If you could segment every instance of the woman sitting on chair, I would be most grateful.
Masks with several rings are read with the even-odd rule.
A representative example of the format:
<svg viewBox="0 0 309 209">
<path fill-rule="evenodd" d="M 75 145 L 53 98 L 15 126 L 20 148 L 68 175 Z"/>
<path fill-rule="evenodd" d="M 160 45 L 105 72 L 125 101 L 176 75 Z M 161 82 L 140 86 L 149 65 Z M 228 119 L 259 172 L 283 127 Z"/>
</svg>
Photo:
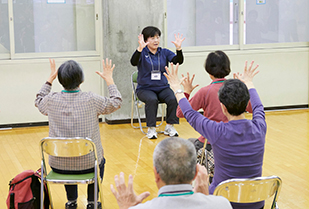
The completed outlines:
<svg viewBox="0 0 309 209">
<path fill-rule="evenodd" d="M 98 115 L 103 114 L 108 114 L 113 112 L 120 108 L 122 101 L 121 95 L 114 83 L 112 75 L 114 67 L 107 58 L 105 64 L 103 60 L 103 72 L 97 72 L 106 82 L 110 96 L 105 97 L 89 92 L 82 92 L 79 86 L 84 80 L 83 70 L 79 64 L 72 60 L 67 61 L 60 66 L 57 71 L 54 60 L 50 60 L 51 73 L 47 81 L 42 87 L 36 96 L 35 105 L 43 115 L 48 115 L 49 125 L 49 137 L 87 137 L 93 140 L 96 146 L 101 178 L 103 178 L 105 159 L 103 156 L 103 149 L 100 138 Z M 80 157 L 58 157 L 50 156 L 49 163 L 54 172 L 65 174 L 81 174 L 93 172 L 94 159 L 94 155 L 88 155 Z M 68 201 L 65 205 L 66 209 L 77 209 L 77 185 L 65 185 Z M 94 209 L 94 184 L 88 184 L 88 202 L 87 209 Z M 61 92 L 51 92 L 52 83 L 58 75 L 59 81 L 64 88 Z M 98 208 L 101 208 L 101 203 L 98 201 Z"/>
<path fill-rule="evenodd" d="M 161 31 L 157 28 L 152 26 L 148 26 L 143 29 L 141 34 L 138 37 L 139 46 L 132 56 L 131 63 L 133 66 L 137 66 L 138 70 L 138 74 L 137 81 L 138 85 L 136 90 L 138 98 L 145 103 L 146 122 L 148 129 L 147 137 L 151 139 L 157 139 L 156 124 L 156 119 L 158 106 L 158 102 L 163 102 L 167 104 L 166 125 L 164 133 L 165 135 L 174 136 L 178 136 L 177 132 L 173 126 L 173 124 L 179 124 L 179 119 L 176 115 L 176 111 L 178 104 L 174 94 L 170 88 L 167 80 L 163 74 L 165 71 L 165 67 L 170 62 L 182 64 L 184 59 L 182 52 L 181 45 L 185 38 L 175 34 L 175 41 L 171 41 L 176 47 L 176 54 L 167 49 L 159 47 Z"/>
</svg>

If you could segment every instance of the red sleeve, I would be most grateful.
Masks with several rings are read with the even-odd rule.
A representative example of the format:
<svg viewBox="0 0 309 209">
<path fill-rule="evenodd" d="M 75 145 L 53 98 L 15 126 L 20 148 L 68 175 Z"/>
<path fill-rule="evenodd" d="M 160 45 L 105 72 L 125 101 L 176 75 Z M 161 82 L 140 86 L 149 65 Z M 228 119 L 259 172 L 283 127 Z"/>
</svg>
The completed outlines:
<svg viewBox="0 0 309 209">
<path fill-rule="evenodd" d="M 203 108 L 204 100 L 205 90 L 207 89 L 203 88 L 199 90 L 194 94 L 194 95 L 189 101 L 190 105 L 191 105 L 193 110 L 197 111 L 202 108 Z M 184 116 L 179 106 L 178 107 L 176 112 L 176 116 L 180 118 L 183 118 Z M 189 98 L 189 94 L 185 95 L 188 99 Z"/>
</svg>

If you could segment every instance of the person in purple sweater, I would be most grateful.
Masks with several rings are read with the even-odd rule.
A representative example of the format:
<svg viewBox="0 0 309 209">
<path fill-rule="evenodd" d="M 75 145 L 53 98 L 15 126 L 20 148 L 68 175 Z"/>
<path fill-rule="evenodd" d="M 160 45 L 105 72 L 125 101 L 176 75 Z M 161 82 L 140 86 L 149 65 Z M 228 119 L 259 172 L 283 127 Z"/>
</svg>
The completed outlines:
<svg viewBox="0 0 309 209">
<path fill-rule="evenodd" d="M 207 138 L 212 145 L 216 165 L 213 180 L 209 188 L 209 193 L 212 194 L 218 184 L 225 180 L 233 178 L 250 178 L 262 176 L 262 170 L 264 150 L 266 130 L 266 126 L 264 109 L 256 90 L 252 82 L 253 78 L 259 71 L 256 71 L 258 64 L 253 69 L 253 60 L 248 68 L 246 61 L 243 74 L 238 73 L 234 74 L 234 79 L 229 79 L 224 82 L 218 93 L 221 107 L 223 112 L 228 119 L 228 123 L 213 121 L 202 115 L 193 109 L 183 93 L 181 89 L 181 84 L 185 77 L 180 80 L 178 78 L 178 65 L 174 68 L 172 63 L 170 69 L 166 68 L 167 73 L 165 74 L 175 95 L 184 116 L 193 128 L 206 138 Z M 255 209 L 263 208 L 265 202 L 256 202 L 258 203 L 243 204 L 231 203 L 234 209 L 248 208 Z M 253 115 L 252 120 L 246 119 L 244 113 L 246 109 L 249 99 L 251 100 Z"/>
</svg>

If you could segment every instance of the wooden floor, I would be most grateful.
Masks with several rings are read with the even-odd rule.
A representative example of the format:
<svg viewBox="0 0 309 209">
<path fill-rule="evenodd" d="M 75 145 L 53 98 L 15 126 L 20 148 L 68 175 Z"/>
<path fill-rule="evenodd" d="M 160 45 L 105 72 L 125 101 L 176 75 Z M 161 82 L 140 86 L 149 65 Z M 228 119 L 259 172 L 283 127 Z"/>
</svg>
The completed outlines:
<svg viewBox="0 0 309 209">
<path fill-rule="evenodd" d="M 263 176 L 273 175 L 277 175 L 283 179 L 283 185 L 280 196 L 278 201 L 280 209 L 286 209 L 309 208 L 309 109 L 297 110 L 270 112 L 266 113 L 268 128 L 266 139 L 266 148 L 264 157 Z M 126 180 L 128 174 L 134 174 L 134 188 L 137 193 L 145 191 L 150 191 L 151 195 L 147 200 L 149 200 L 157 196 L 157 190 L 154 180 L 152 169 L 152 154 L 155 147 L 158 142 L 165 138 L 161 133 L 157 140 L 150 140 L 143 135 L 139 129 L 133 129 L 130 124 L 112 125 L 100 124 L 102 142 L 105 152 L 105 157 L 107 161 L 104 179 L 102 184 L 104 195 L 104 206 L 109 209 L 118 208 L 115 199 L 110 191 L 110 184 L 113 183 L 114 175 L 122 171 L 126 174 Z M 40 162 L 39 141 L 48 135 L 48 127 L 32 127 L 28 128 L 18 128 L 10 130 L 0 130 L 0 208 L 6 208 L 5 202 L 8 194 L 8 182 L 16 175 L 24 170 L 30 169 L 35 170 L 40 167 Z M 62 185 L 51 185 L 53 201 L 56 209 L 63 209 L 66 201 L 64 189 Z M 185 120 L 181 119 L 180 124 L 175 126 L 182 138 L 198 137 L 200 135 L 195 132 Z M 86 208 L 86 186 L 81 184 L 79 191 L 78 208 Z M 165 127 L 161 126 L 160 131 Z M 246 117 L 250 118 L 249 113 Z"/>
</svg>

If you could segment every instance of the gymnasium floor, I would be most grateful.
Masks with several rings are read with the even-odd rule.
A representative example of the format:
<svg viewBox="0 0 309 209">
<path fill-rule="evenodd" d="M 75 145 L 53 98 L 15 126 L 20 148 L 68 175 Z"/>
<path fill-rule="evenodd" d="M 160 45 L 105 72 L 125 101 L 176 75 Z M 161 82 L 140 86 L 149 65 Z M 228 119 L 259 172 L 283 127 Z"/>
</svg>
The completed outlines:
<svg viewBox="0 0 309 209">
<path fill-rule="evenodd" d="M 266 117 L 268 128 L 266 139 L 263 172 L 263 176 L 276 175 L 280 177 L 283 181 L 283 185 L 278 202 L 280 209 L 286 209 L 309 208 L 309 111 L 308 109 L 283 111 L 266 112 Z M 157 196 L 157 190 L 154 180 L 152 169 L 152 154 L 155 147 L 158 142 L 166 137 L 160 133 L 157 140 L 150 140 L 144 136 L 139 129 L 133 129 L 130 124 L 112 125 L 100 124 L 101 137 L 106 159 L 107 160 L 105 174 L 102 186 L 104 194 L 104 207 L 108 209 L 118 208 L 115 199 L 110 191 L 110 185 L 114 180 L 114 175 L 124 171 L 127 180 L 128 173 L 134 175 L 134 188 L 137 194 L 148 190 L 151 194 L 147 201 Z M 18 128 L 0 131 L 0 208 L 7 208 L 5 203 L 8 193 L 8 183 L 13 177 L 24 170 L 30 169 L 35 170 L 40 167 L 40 163 L 39 140 L 49 135 L 47 126 L 40 127 Z M 63 186 L 52 184 L 51 189 L 54 205 L 56 209 L 64 208 L 66 200 Z M 180 119 L 180 124 L 175 126 L 182 138 L 198 137 L 199 135 L 184 119 Z M 78 208 L 86 208 L 86 186 L 81 184 L 79 192 Z M 159 130 L 164 129 L 164 125 L 159 128 Z M 250 113 L 245 117 L 250 118 Z"/>
</svg>

